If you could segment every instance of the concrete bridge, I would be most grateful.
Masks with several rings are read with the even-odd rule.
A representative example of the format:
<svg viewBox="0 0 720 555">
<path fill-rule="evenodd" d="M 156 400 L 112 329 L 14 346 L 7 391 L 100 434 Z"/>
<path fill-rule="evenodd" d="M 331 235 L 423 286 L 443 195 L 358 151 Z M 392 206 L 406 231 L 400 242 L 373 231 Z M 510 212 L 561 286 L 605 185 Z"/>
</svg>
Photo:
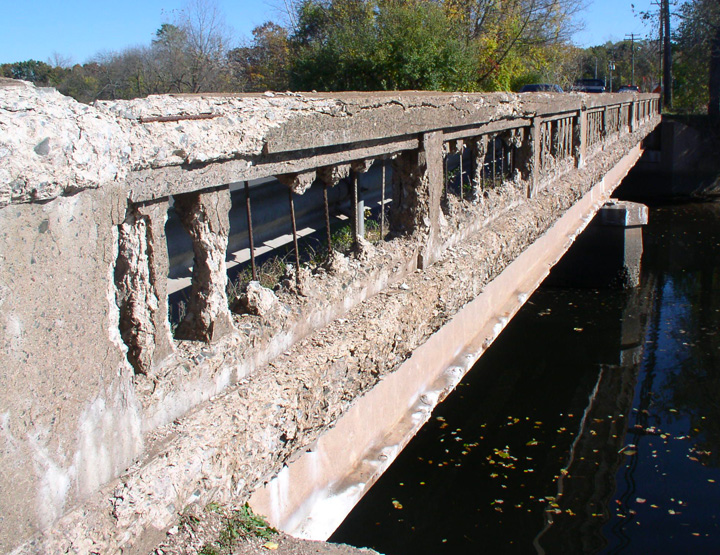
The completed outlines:
<svg viewBox="0 0 720 555">
<path fill-rule="evenodd" d="M 507 323 L 600 208 L 642 152 L 642 141 L 660 122 L 657 94 L 448 94 L 431 92 L 169 96 L 82 105 L 53 91 L 7 80 L 0 82 L 0 448 L 0 547 L 1 551 L 99 553 L 144 552 L 161 542 L 182 513 L 209 504 L 246 502 L 286 530 L 304 537 L 325 538 Z M 276 199 L 278 210 L 288 210 L 311 187 L 326 193 L 344 179 L 351 187 L 353 249 L 345 254 L 333 250 L 326 261 L 301 264 L 296 229 L 279 231 L 296 236 L 286 275 L 273 291 L 252 284 L 231 312 L 227 292 L 229 214 L 236 209 L 251 217 L 252 193 L 241 206 L 232 206 L 231 186 L 275 176 L 289 191 Z M 168 316 L 168 249 L 165 227 L 171 203 L 191 241 L 195 257 L 186 315 L 174 331 Z M 374 165 L 387 175 L 387 220 L 376 243 L 362 239 L 363 212 L 358 210 L 357 177 Z"/>
</svg>

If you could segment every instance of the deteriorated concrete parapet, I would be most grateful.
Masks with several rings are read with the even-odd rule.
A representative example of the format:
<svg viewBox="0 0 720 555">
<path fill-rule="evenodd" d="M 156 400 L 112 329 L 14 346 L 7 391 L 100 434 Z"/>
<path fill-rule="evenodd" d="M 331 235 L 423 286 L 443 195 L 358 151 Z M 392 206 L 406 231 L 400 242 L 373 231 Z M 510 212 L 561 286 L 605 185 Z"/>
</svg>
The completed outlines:
<svg viewBox="0 0 720 555">
<path fill-rule="evenodd" d="M 341 164 L 337 165 L 334 165 L 322 167 L 317 170 L 317 178 L 329 187 L 333 187 L 339 183 L 343 179 L 347 178 L 350 174 L 351 166 L 350 164 Z"/>
<path fill-rule="evenodd" d="M 149 252 L 148 241 L 148 227 L 146 219 L 130 207 L 125 220 L 118 228 L 118 256 L 115 268 L 116 298 L 120 313 L 119 325 L 122 338 L 128 349 L 128 359 L 137 373 L 146 374 L 151 366 L 155 349 L 155 313 L 158 309 L 158 299 L 155 293 L 150 275 L 150 259 L 153 255 Z"/>
<path fill-rule="evenodd" d="M 471 141 L 471 152 L 473 160 L 471 178 L 472 187 L 471 192 L 471 201 L 478 202 L 482 196 L 482 185 L 483 181 L 484 165 L 488 147 L 488 135 L 481 135 Z"/>
<path fill-rule="evenodd" d="M 295 173 L 281 174 L 276 176 L 278 181 L 289 188 L 294 194 L 304 194 L 312 185 L 316 179 L 318 173 L 314 170 L 309 171 Z"/>
<path fill-rule="evenodd" d="M 175 197 L 175 209 L 184 227 L 192 239 L 194 255 L 191 295 L 188 304 L 186 317 L 178 326 L 176 333 L 177 339 L 191 339 L 209 342 L 222 336 L 233 327 L 229 311 L 226 291 L 227 283 L 227 270 L 225 261 L 229 234 L 229 213 L 231 202 L 228 186 L 199 193 L 188 193 Z"/>
<path fill-rule="evenodd" d="M 437 246 L 439 229 L 442 217 L 440 207 L 443 185 L 443 163 L 442 158 L 443 146 L 442 133 L 435 132 L 423 134 L 420 150 L 404 152 L 393 161 L 393 201 L 390 211 L 390 227 L 394 232 L 415 234 L 422 238 L 422 245 L 418 263 L 420 268 L 424 267 L 435 258 L 434 250 Z"/>
<path fill-rule="evenodd" d="M 168 317 L 166 276 L 169 270 L 167 247 L 164 228 L 167 217 L 167 201 L 161 201 L 138 206 L 129 205 L 124 222 L 118 226 L 118 255 L 115 267 L 116 300 L 120 314 L 119 328 L 122 338 L 128 349 L 128 359 L 137 374 L 147 374 L 153 363 L 157 363 L 174 351 Z"/>
</svg>

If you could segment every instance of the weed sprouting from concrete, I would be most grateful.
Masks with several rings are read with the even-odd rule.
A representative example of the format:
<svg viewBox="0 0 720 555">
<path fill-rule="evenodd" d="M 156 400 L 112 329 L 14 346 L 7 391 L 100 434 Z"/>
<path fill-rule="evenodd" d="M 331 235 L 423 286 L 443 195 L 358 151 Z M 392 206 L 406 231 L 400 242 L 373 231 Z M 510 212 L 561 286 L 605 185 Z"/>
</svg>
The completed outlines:
<svg viewBox="0 0 720 555">
<path fill-rule="evenodd" d="M 200 555 L 230 555 L 240 541 L 253 538 L 259 538 L 267 540 L 271 539 L 278 534 L 277 530 L 270 526 L 262 516 L 255 514 L 247 503 L 239 509 L 228 511 L 216 503 L 211 503 L 206 507 L 207 511 L 224 515 L 224 526 L 217 540 L 207 544 L 200 550 Z"/>
</svg>

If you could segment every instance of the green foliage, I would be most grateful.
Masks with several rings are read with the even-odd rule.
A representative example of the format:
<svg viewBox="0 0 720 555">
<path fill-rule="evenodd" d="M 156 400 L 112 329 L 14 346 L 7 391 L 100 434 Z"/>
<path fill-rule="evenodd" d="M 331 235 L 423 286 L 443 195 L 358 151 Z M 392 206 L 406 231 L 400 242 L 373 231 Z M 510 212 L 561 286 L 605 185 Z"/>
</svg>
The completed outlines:
<svg viewBox="0 0 720 555">
<path fill-rule="evenodd" d="M 252 30 L 253 40 L 251 45 L 233 49 L 228 54 L 229 62 L 235 81 L 243 91 L 264 91 L 268 90 L 283 91 L 289 89 L 289 52 L 288 33 L 286 29 L 272 22 L 267 22 Z"/>
<path fill-rule="evenodd" d="M 673 107 L 676 111 L 688 113 L 704 112 L 711 101 L 718 105 L 720 94 L 720 73 L 712 80 L 712 68 L 715 63 L 716 72 L 720 72 L 720 3 L 715 0 L 691 0 L 683 3 L 679 9 L 681 23 L 674 36 L 675 42 L 673 65 L 674 86 L 673 91 Z M 720 106 L 715 106 L 716 112 L 720 110 Z"/>
<path fill-rule="evenodd" d="M 414 89 L 449 90 L 474 90 L 475 59 L 474 45 L 464 40 L 457 25 L 447 16 L 441 5 L 431 2 L 398 2 L 390 0 L 365 1 L 339 0 L 324 3 L 315 0 L 308 0 L 300 6 L 298 29 L 291 39 L 294 49 L 291 80 L 295 88 L 302 90 L 391 90 Z"/>
<path fill-rule="evenodd" d="M 292 29 L 268 22 L 254 29 L 252 40 L 231 50 L 222 19 L 212 0 L 192 0 L 174 21 L 161 23 L 148 45 L 96 56 L 94 61 L 66 69 L 31 60 L 1 66 L 3 75 L 58 87 L 61 92 L 82 101 L 141 97 L 149 94 L 281 90 L 429 90 L 460 91 L 507 90 L 531 81 L 562 83 L 569 59 L 574 59 L 568 44 L 573 14 L 581 4 L 579 0 L 315 0 L 293 0 Z"/>
<path fill-rule="evenodd" d="M 256 270 L 258 281 L 264 288 L 274 289 L 280 282 L 287 273 L 287 265 L 286 256 L 277 255 L 266 259 Z M 250 266 L 246 266 L 236 277 L 234 280 L 228 282 L 227 290 L 228 302 L 230 306 L 238 299 L 245 290 L 248 284 L 252 279 L 252 271 Z"/>
<path fill-rule="evenodd" d="M 241 540 L 254 537 L 269 540 L 279 533 L 266 522 L 263 517 L 255 514 L 247 503 L 243 507 L 224 515 L 225 525 L 217 540 L 204 546 L 200 552 L 201 555 L 228 555 L 234 552 L 234 548 Z M 217 504 L 213 503 L 206 507 L 206 511 L 224 514 L 223 508 Z"/>
</svg>

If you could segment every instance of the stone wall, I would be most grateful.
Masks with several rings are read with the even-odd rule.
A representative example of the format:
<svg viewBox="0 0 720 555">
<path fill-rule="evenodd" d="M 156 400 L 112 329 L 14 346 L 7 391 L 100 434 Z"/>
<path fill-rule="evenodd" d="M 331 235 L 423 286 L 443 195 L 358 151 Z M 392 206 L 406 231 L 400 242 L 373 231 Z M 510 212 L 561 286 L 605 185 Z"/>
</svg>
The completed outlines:
<svg viewBox="0 0 720 555">
<path fill-rule="evenodd" d="M 372 359 L 355 357 L 362 339 L 342 333 L 327 341 L 334 351 L 315 361 L 280 363 L 288 349 L 378 293 L 394 288 L 419 268 L 426 268 L 472 233 L 545 191 L 569 191 L 580 185 L 552 186 L 612 147 L 615 158 L 638 142 L 657 122 L 657 95 L 552 95 L 403 93 L 319 95 L 168 96 L 82 105 L 49 90 L 6 79 L 0 83 L 0 344 L 0 465 L 0 549 L 49 552 L 140 551 L 157 541 L 188 504 L 245 497 L 333 422 L 355 399 L 393 369 L 462 302 L 427 308 L 432 317 L 423 324 L 379 322 L 394 339 Z M 227 185 L 239 181 L 276 175 L 298 195 L 317 175 L 332 187 L 337 176 L 357 171 L 380 157 L 395 157 L 391 238 L 311 275 L 304 269 L 278 290 L 265 315 L 230 315 L 225 296 L 225 251 L 227 244 Z M 474 183 L 476 194 L 460 200 L 449 194 L 443 176 L 443 145 L 463 141 L 502 145 L 512 149 L 515 173 L 495 188 Z M 193 241 L 196 261 L 188 313 L 173 340 L 167 315 L 167 242 L 163 231 L 171 194 Z M 211 407 L 222 392 L 223 417 L 213 420 L 189 418 Z M 501 248 L 483 279 L 487 280 L 512 259 Z M 515 253 L 544 229 L 533 223 L 534 232 L 519 236 L 510 252 Z M 518 231 L 508 228 L 500 246 Z"/>
</svg>

